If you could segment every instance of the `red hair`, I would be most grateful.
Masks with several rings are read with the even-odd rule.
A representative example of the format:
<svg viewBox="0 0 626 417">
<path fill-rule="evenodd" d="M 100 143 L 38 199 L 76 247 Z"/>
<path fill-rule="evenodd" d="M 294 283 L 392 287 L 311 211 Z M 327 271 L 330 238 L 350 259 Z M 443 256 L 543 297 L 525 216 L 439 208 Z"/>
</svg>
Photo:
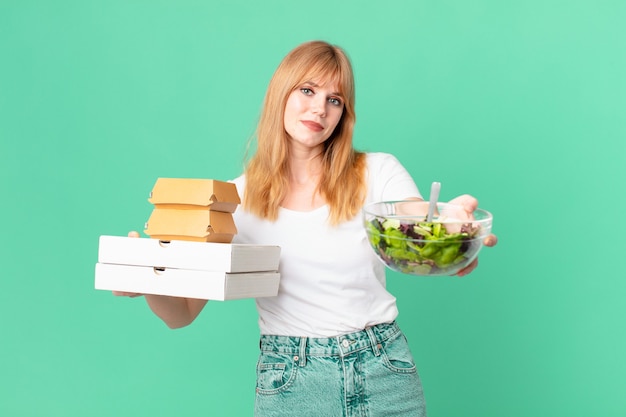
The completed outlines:
<svg viewBox="0 0 626 417">
<path fill-rule="evenodd" d="M 243 205 L 245 209 L 265 219 L 276 220 L 280 206 L 287 193 L 289 185 L 289 137 L 284 128 L 284 112 L 288 96 L 303 82 L 314 79 L 333 83 L 338 86 L 344 105 L 343 113 L 334 131 L 324 143 L 322 159 L 323 167 L 318 189 L 330 208 L 330 223 L 335 224 L 352 218 L 359 212 L 365 197 L 365 155 L 354 150 L 352 140 L 353 131 L 356 118 L 354 110 L 355 93 L 352 67 L 348 57 L 341 48 L 321 41 L 312 41 L 300 45 L 287 54 L 278 67 L 269 83 L 256 132 L 257 150 L 246 166 L 246 185 Z"/>
</svg>

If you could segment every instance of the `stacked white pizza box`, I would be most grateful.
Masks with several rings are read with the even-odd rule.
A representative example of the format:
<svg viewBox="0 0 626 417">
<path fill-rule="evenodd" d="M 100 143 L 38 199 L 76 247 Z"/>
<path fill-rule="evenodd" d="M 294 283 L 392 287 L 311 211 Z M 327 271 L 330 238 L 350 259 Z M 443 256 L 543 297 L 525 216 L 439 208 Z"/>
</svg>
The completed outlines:
<svg viewBox="0 0 626 417">
<path fill-rule="evenodd" d="M 280 280 L 279 267 L 280 247 L 271 245 L 230 244 L 236 231 L 232 216 L 240 201 L 234 184 L 214 180 L 169 178 L 158 178 L 149 200 L 155 207 L 147 223 L 145 232 L 151 238 L 140 238 L 100 235 L 98 257 L 95 273 L 95 289 L 216 300 L 268 297 L 277 295 Z"/>
</svg>

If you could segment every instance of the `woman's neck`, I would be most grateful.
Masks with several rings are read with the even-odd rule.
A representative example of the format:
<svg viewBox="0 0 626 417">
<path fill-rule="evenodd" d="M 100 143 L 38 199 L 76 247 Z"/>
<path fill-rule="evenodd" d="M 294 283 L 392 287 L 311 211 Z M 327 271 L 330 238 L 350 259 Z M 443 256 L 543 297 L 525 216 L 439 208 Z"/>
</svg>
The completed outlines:
<svg viewBox="0 0 626 417">
<path fill-rule="evenodd" d="M 293 155 L 290 161 L 290 168 L 289 189 L 284 199 L 281 204 L 282 207 L 298 211 L 310 211 L 318 208 L 326 204 L 325 199 L 319 194 L 318 187 L 322 171 L 322 154 L 319 152 L 315 153 Z"/>
<path fill-rule="evenodd" d="M 300 152 L 292 152 L 289 163 L 290 173 L 290 183 L 302 185 L 313 183 L 317 186 L 322 170 L 322 154 L 321 150 L 314 150 L 316 151 Z"/>
</svg>

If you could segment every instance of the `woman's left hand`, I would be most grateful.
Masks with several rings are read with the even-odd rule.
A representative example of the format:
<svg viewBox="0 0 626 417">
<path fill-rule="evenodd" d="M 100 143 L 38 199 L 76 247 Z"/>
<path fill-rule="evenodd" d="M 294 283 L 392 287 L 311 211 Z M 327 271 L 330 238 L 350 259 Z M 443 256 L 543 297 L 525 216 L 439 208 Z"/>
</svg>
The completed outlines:
<svg viewBox="0 0 626 417">
<path fill-rule="evenodd" d="M 465 194 L 455 198 L 449 201 L 450 204 L 454 204 L 462 206 L 466 213 L 469 218 L 473 218 L 473 213 L 478 207 L 478 200 L 470 195 Z M 459 271 L 456 275 L 460 277 L 467 275 L 471 272 L 477 267 L 478 263 L 478 259 L 476 259 L 465 268 Z M 494 247 L 497 243 L 497 235 L 491 234 L 484 238 L 483 242 L 485 246 L 490 247 Z"/>
</svg>

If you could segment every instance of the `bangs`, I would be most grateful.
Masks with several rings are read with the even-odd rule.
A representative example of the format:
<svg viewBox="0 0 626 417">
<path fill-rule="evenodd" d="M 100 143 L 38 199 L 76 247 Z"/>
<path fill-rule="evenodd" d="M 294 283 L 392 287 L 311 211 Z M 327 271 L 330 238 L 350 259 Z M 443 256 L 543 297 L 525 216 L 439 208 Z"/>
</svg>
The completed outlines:
<svg viewBox="0 0 626 417">
<path fill-rule="evenodd" d="M 335 53 L 327 53 L 322 56 L 318 56 L 313 59 L 304 66 L 305 70 L 302 77 L 299 81 L 299 84 L 309 81 L 314 81 L 319 84 L 330 85 L 334 85 L 340 95 L 347 101 L 352 102 L 354 97 L 354 92 L 353 87 L 352 76 L 349 65 L 342 61 L 342 57 Z M 297 84 L 293 88 L 297 88 Z"/>
</svg>

